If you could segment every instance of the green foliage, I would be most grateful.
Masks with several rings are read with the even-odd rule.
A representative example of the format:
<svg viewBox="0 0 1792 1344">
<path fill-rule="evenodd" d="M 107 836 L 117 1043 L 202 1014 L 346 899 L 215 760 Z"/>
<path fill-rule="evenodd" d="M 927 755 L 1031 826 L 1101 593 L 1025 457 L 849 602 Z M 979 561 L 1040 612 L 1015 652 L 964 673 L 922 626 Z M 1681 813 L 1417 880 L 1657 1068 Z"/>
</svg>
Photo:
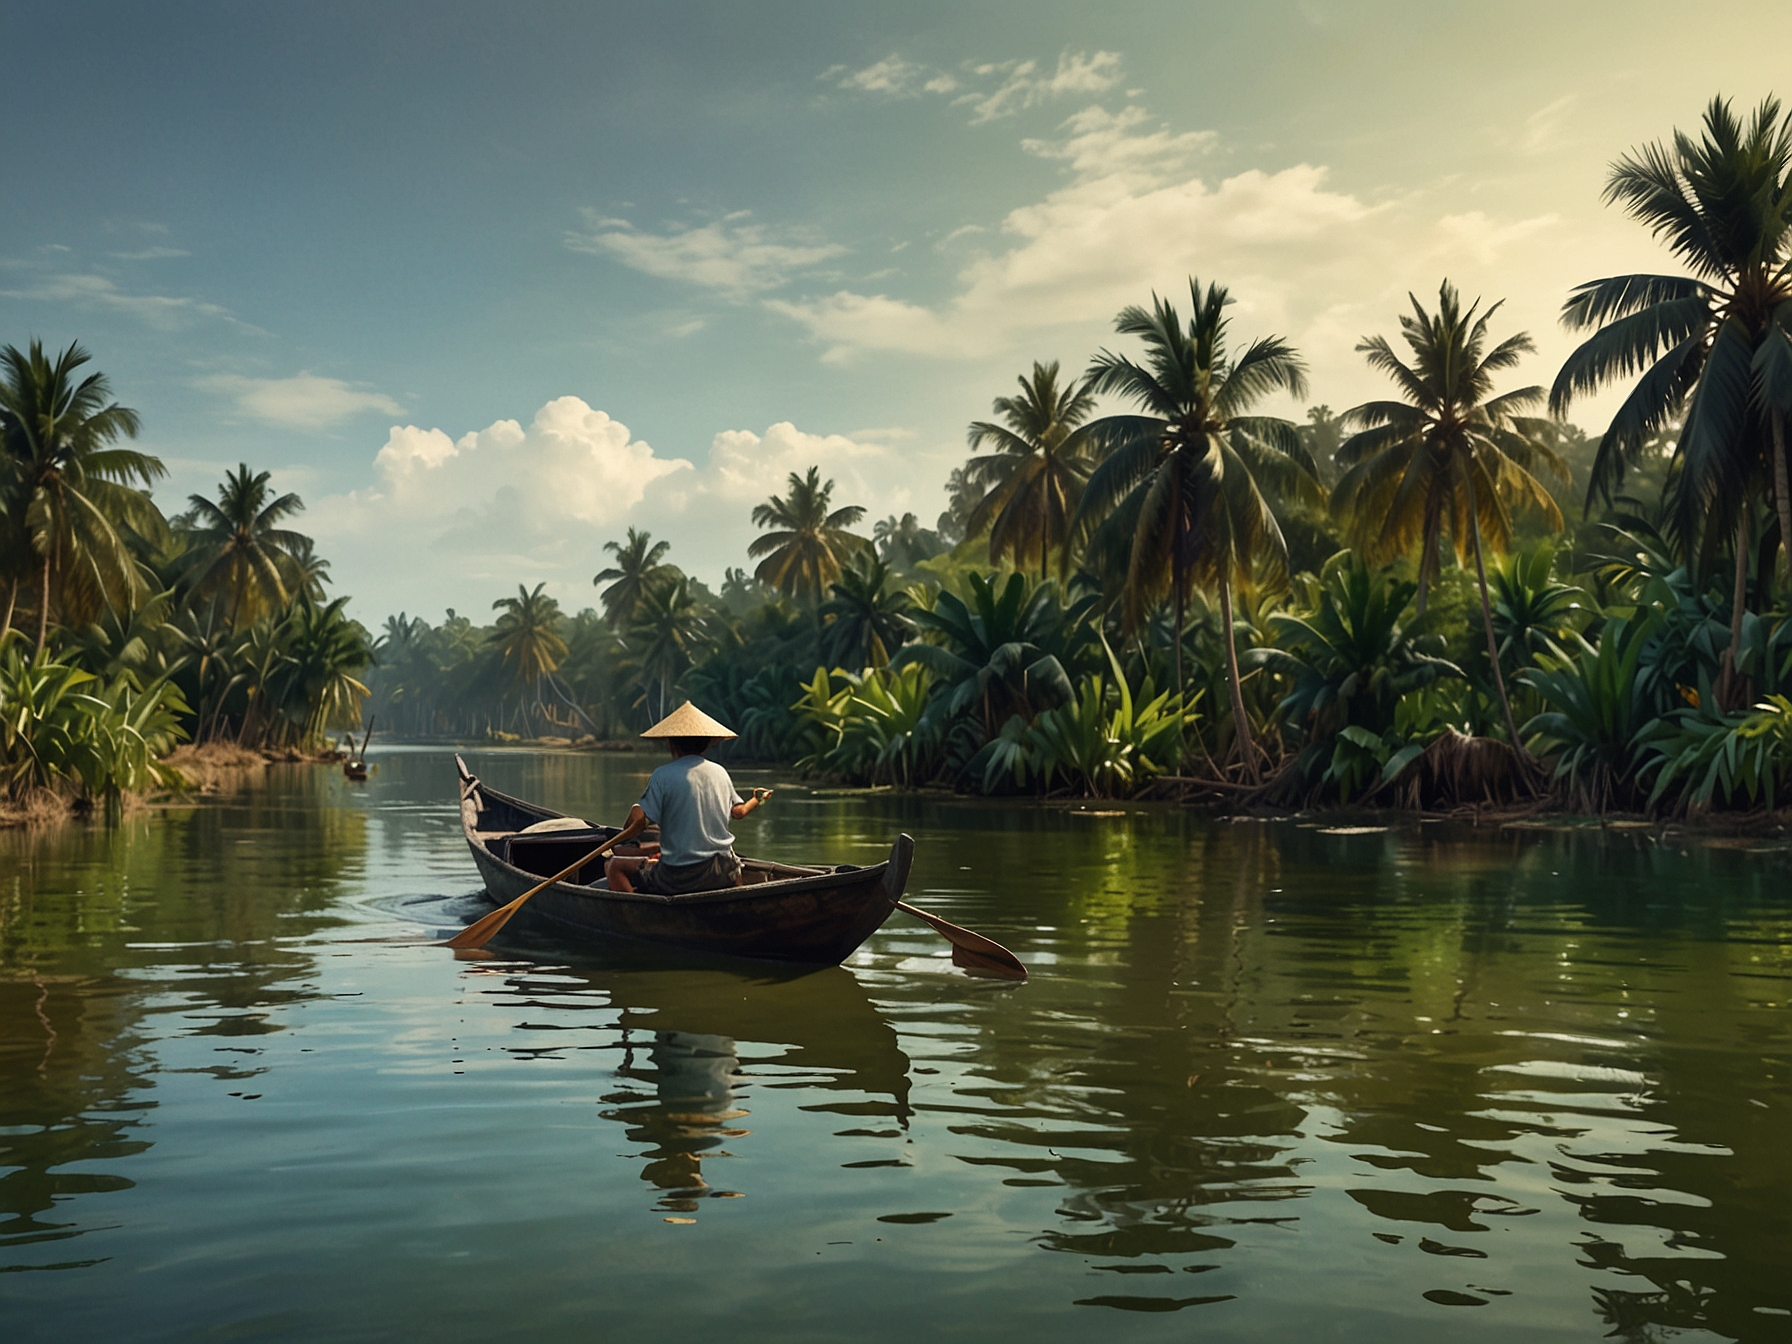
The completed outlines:
<svg viewBox="0 0 1792 1344">
<path fill-rule="evenodd" d="M 891 654 L 913 635 L 915 627 L 908 614 L 915 603 L 908 593 L 890 588 L 890 571 L 884 561 L 868 550 L 855 555 L 830 590 L 830 599 L 822 604 L 818 613 L 823 622 L 822 655 L 828 664 L 878 668 L 889 663 Z"/>
<path fill-rule="evenodd" d="M 1504 665 L 1514 669 L 1527 665 L 1538 655 L 1558 653 L 1558 643 L 1582 624 L 1590 613 L 1591 599 L 1582 588 L 1559 582 L 1553 577 L 1558 551 L 1554 544 L 1545 540 L 1501 557 L 1489 568 L 1491 608 L 1499 655 Z"/>
<path fill-rule="evenodd" d="M 1390 725 L 1396 703 L 1409 691 L 1436 681 L 1441 676 L 1461 676 L 1460 668 L 1432 651 L 1435 639 L 1409 633 L 1401 620 L 1415 594 L 1415 585 L 1381 572 L 1374 572 L 1347 551 L 1329 562 L 1317 585 L 1318 606 L 1309 617 L 1279 613 L 1270 619 L 1284 647 L 1254 650 L 1251 660 L 1293 679 L 1293 689 L 1281 705 L 1284 713 L 1311 741 L 1328 736 L 1349 725 L 1365 726 L 1375 733 Z"/>
<path fill-rule="evenodd" d="M 1681 806 L 1694 810 L 1708 809 L 1714 802 L 1733 804 L 1741 800 L 1772 809 L 1792 778 L 1792 698 L 1772 694 L 1746 713 L 1728 714 L 1710 710 L 1685 710 L 1651 724 L 1638 736 L 1643 775 L 1655 774 L 1649 805 L 1678 794 Z"/>
<path fill-rule="evenodd" d="M 29 657 L 16 639 L 0 651 L 0 789 L 14 800 L 34 790 L 71 786 L 88 798 L 111 798 L 167 783 L 172 777 L 157 761 L 185 736 L 179 722 L 187 708 L 177 688 L 161 678 L 140 689 L 127 672 L 109 682 L 41 651 Z"/>
<path fill-rule="evenodd" d="M 924 721 L 932 686 L 932 673 L 919 664 L 873 670 L 859 676 L 836 668 L 832 674 L 822 667 L 793 708 L 815 746 L 798 766 L 869 783 L 915 784 L 924 778 L 936 734 Z"/>
<path fill-rule="evenodd" d="M 981 575 L 971 575 L 972 602 L 968 604 L 954 593 L 941 592 L 932 608 L 915 611 L 914 621 L 941 641 L 905 645 L 892 662 L 893 669 L 915 664 L 925 666 L 943 686 L 941 705 L 947 716 L 973 715 L 989 733 L 1015 713 L 1030 721 L 1040 710 L 1071 699 L 1073 692 L 1064 664 L 1075 625 L 1058 601 L 1057 585 L 1052 579 L 1032 587 L 1024 576 L 1013 573 L 1000 588 Z"/>
<path fill-rule="evenodd" d="M 1606 623 L 1597 645 L 1575 636 L 1569 653 L 1539 658 L 1539 665 L 1518 674 L 1537 693 L 1548 708 L 1531 718 L 1522 730 L 1538 756 L 1553 762 L 1554 777 L 1565 785 L 1575 806 L 1602 813 L 1614 804 L 1634 800 L 1632 777 L 1633 751 L 1641 733 L 1656 718 L 1651 694 L 1658 675 L 1642 666 L 1644 653 L 1663 621 L 1657 613 L 1640 619 L 1619 618 Z"/>
<path fill-rule="evenodd" d="M 1101 797 L 1126 795 L 1151 776 L 1167 772 L 1180 757 L 1186 712 L 1169 691 L 1153 694 L 1154 686 L 1148 678 L 1136 699 L 1112 650 L 1107 649 L 1111 679 L 1096 674 L 1083 678 L 1072 701 L 1039 715 L 1025 735 L 1028 758 L 1023 772 L 1048 791 L 1059 784 L 1078 793 Z"/>
</svg>

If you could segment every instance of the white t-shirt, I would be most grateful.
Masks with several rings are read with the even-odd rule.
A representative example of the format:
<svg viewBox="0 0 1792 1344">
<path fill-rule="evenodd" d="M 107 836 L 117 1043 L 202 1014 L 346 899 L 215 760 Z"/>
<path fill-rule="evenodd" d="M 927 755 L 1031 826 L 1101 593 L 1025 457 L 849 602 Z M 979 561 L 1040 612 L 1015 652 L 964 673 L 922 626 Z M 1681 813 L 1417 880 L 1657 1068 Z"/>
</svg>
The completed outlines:
<svg viewBox="0 0 1792 1344">
<path fill-rule="evenodd" d="M 672 865 L 690 865 L 733 851 L 733 837 L 729 828 L 732 807 L 742 802 L 724 768 L 700 755 L 685 755 L 658 767 L 653 773 L 639 803 L 648 820 L 660 828 L 661 860 Z"/>
</svg>

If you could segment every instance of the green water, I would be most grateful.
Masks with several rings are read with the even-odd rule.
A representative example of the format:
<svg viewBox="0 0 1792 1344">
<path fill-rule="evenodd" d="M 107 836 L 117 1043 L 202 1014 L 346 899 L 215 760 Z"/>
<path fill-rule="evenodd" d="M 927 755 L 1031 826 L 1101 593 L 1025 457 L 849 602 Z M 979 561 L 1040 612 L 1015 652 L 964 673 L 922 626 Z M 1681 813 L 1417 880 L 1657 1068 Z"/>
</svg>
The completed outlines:
<svg viewBox="0 0 1792 1344">
<path fill-rule="evenodd" d="M 0 1340 L 645 1339 L 696 1331 L 733 1340 L 975 1338 L 1441 1340 L 1792 1338 L 1792 859 L 1766 847 L 1665 844 L 1639 832 L 1542 834 L 1414 824 L 1377 834 L 1327 834 L 1314 823 L 1215 823 L 1162 807 L 1103 816 L 930 797 L 828 796 L 790 787 L 740 828 L 743 850 L 780 858 L 871 862 L 901 828 L 919 841 L 910 899 L 1004 941 L 1035 970 L 1026 986 L 965 978 L 929 930 L 898 916 L 845 967 L 796 978 L 668 967 L 521 938 L 480 962 L 420 944 L 482 908 L 452 806 L 452 759 L 441 751 L 389 749 L 365 786 L 318 767 L 279 767 L 245 793 L 100 829 L 0 835 Z M 590 817 L 616 817 L 639 790 L 646 759 L 490 752 L 469 759 L 493 785 Z"/>
</svg>

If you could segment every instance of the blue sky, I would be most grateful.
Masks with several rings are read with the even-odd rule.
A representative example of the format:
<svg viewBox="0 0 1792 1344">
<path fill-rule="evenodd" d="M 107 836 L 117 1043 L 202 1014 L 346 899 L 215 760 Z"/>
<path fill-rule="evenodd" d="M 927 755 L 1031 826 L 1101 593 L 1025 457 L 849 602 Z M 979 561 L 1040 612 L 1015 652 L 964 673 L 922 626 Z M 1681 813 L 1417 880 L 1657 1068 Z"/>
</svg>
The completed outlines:
<svg viewBox="0 0 1792 1344">
<path fill-rule="evenodd" d="M 1341 408 L 1381 391 L 1351 347 L 1448 275 L 1540 342 L 1524 380 L 1548 382 L 1568 344 L 1554 317 L 1571 283 L 1666 263 L 1645 235 L 1599 201 L 1606 163 L 1633 145 L 1691 125 L 1714 92 L 1753 105 L 1783 74 L 1792 16 L 1788 5 L 1307 3 L 817 5 L 7 4 L 7 208 L 0 216 L 0 340 L 83 341 L 145 421 L 144 444 L 170 464 L 169 506 L 244 459 L 296 490 L 357 614 L 476 612 L 521 581 L 585 606 L 604 543 L 636 524 L 673 540 L 673 557 L 711 581 L 745 557 L 749 507 L 813 460 L 838 480 L 840 501 L 934 517 L 969 422 L 1035 358 L 1079 368 L 1110 335 L 1117 308 L 1200 275 L 1232 286 L 1239 335 L 1287 334 L 1313 366 L 1313 399 Z"/>
</svg>

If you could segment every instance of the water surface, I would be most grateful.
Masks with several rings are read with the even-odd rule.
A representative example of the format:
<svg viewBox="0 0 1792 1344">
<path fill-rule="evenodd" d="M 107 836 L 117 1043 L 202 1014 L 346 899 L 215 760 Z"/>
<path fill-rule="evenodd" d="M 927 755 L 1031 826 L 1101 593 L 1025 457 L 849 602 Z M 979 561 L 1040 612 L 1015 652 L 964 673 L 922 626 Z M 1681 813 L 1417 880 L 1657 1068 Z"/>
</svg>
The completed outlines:
<svg viewBox="0 0 1792 1344">
<path fill-rule="evenodd" d="M 420 945 L 483 909 L 455 816 L 446 751 L 389 749 L 364 786 L 319 767 L 279 767 L 241 794 L 132 818 L 119 828 L 0 834 L 0 1336 L 8 1341 L 646 1338 L 703 1329 L 735 1340 L 981 1338 L 1032 1330 L 1052 1339 L 1633 1340 L 1792 1338 L 1792 922 L 1792 861 L 1769 844 L 1695 845 L 1638 832 L 1534 833 L 1421 824 L 1343 835 L 1324 823 L 1217 823 L 1168 808 L 1066 808 L 788 788 L 740 829 L 743 849 L 775 858 L 873 862 L 900 828 L 918 837 L 910 899 L 1005 942 L 1035 969 L 1026 986 L 966 978 L 931 931 L 898 915 L 845 967 L 799 977 L 579 953 L 522 927 L 484 961 Z M 615 818 L 638 793 L 648 758 L 469 752 L 491 784 L 590 817 Z"/>
</svg>

